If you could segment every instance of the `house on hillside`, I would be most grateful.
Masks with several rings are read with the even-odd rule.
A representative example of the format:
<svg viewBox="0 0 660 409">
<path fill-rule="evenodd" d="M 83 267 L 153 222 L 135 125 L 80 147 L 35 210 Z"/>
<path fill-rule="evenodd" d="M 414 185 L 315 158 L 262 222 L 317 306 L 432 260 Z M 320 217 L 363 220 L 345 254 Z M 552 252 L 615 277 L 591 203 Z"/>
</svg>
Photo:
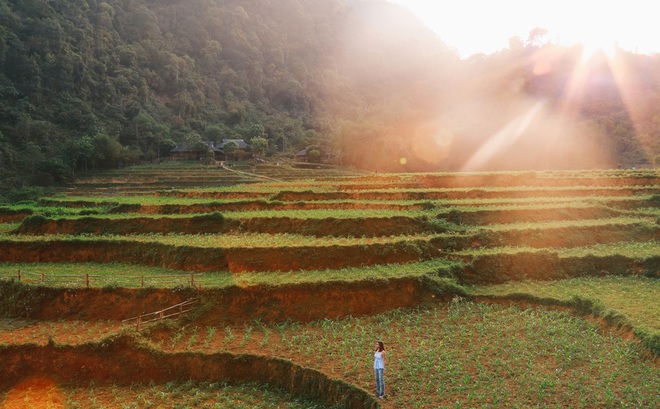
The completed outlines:
<svg viewBox="0 0 660 409">
<path fill-rule="evenodd" d="M 220 161 L 226 160 L 226 152 L 222 149 L 228 142 L 236 142 L 239 151 L 243 152 L 250 148 L 250 145 L 246 143 L 243 139 L 222 139 L 222 142 L 217 144 L 213 141 L 204 141 L 208 148 L 213 154 L 213 160 Z M 182 159 L 189 159 L 196 160 L 206 156 L 206 153 L 202 150 L 189 147 L 185 142 L 181 142 L 174 148 L 169 151 L 173 158 Z"/>
<path fill-rule="evenodd" d="M 295 160 L 303 162 L 321 162 L 326 161 L 330 158 L 328 154 L 323 154 L 318 146 L 309 146 L 304 149 L 300 151 L 295 154 Z"/>
<path fill-rule="evenodd" d="M 222 142 L 217 145 L 218 148 L 222 149 L 224 145 L 230 142 L 234 142 L 238 145 L 238 149 L 245 151 L 245 150 L 249 149 L 250 145 L 246 143 L 243 139 L 222 139 Z"/>
<path fill-rule="evenodd" d="M 205 156 L 205 152 L 198 149 L 191 148 L 184 142 L 182 142 L 169 151 L 174 158 L 185 159 L 191 159 L 195 160 L 201 157 Z M 203 141 L 208 147 L 213 154 L 214 159 L 219 160 L 224 160 L 224 153 L 219 147 L 215 145 L 213 141 Z"/>
<path fill-rule="evenodd" d="M 309 147 L 306 147 L 306 148 L 298 152 L 297 152 L 295 156 L 296 160 L 305 161 L 307 158 Z"/>
<path fill-rule="evenodd" d="M 249 150 L 250 145 L 246 143 L 243 139 L 222 139 L 222 142 L 217 145 L 223 152 L 223 160 L 235 160 L 246 156 L 245 152 Z M 227 144 L 234 142 L 239 149 L 232 148 L 231 150 L 226 148 Z"/>
</svg>

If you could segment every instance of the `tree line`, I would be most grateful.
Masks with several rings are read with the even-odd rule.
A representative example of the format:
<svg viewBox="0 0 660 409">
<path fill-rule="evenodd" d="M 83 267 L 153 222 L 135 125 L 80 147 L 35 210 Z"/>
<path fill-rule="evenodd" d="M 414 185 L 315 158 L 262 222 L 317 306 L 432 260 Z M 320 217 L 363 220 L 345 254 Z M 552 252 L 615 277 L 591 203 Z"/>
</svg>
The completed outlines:
<svg viewBox="0 0 660 409">
<path fill-rule="evenodd" d="M 510 168 L 651 165 L 660 152 L 658 132 L 660 117 L 655 101 L 660 95 L 659 57 L 620 52 L 629 74 L 623 86 L 607 61 L 592 62 L 589 73 L 578 85 L 575 77 L 580 58 L 578 50 L 532 40 L 515 40 L 502 52 L 463 60 L 418 20 L 396 5 L 380 1 L 310 0 L 7 0 L 0 2 L 0 181 L 20 180 L 43 185 L 66 182 L 78 172 L 161 159 L 179 142 L 193 144 L 230 138 L 255 139 L 264 156 L 286 155 L 311 146 L 335 163 L 375 170 L 477 170 Z"/>
</svg>

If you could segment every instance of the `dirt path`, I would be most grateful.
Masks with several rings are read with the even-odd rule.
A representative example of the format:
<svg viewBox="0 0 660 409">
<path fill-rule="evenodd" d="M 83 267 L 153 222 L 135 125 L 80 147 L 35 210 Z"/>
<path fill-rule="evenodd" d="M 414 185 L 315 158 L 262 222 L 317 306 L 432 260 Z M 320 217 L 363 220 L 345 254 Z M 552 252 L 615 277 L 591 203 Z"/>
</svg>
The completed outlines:
<svg viewBox="0 0 660 409">
<path fill-rule="evenodd" d="M 50 341 L 60 345 L 79 345 L 89 342 L 96 342 L 115 334 L 125 327 L 121 322 L 108 320 L 104 321 L 72 321 L 68 320 L 52 321 L 19 320 L 4 318 L 0 318 L 0 344 L 8 344 L 17 345 L 26 344 L 47 345 Z"/>
</svg>

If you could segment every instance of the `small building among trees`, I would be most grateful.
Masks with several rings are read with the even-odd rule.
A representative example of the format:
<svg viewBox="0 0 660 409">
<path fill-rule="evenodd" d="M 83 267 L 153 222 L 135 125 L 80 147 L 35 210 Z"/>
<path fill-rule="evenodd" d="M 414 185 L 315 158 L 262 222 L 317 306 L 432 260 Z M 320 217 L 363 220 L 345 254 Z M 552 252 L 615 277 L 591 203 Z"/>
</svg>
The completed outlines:
<svg viewBox="0 0 660 409">
<path fill-rule="evenodd" d="M 318 163 L 322 160 L 322 154 L 319 145 L 313 145 L 307 147 L 301 151 L 297 152 L 295 158 L 299 161 Z"/>
<path fill-rule="evenodd" d="M 222 139 L 221 143 L 217 145 L 223 152 L 223 160 L 233 160 L 244 157 L 246 152 L 251 146 L 242 139 Z"/>
<path fill-rule="evenodd" d="M 224 152 L 215 145 L 213 141 L 203 141 L 205 142 L 196 143 L 189 146 L 186 142 L 182 142 L 176 145 L 174 148 L 170 150 L 172 157 L 180 159 L 190 159 L 195 160 L 212 156 L 216 160 L 224 160 Z"/>
<path fill-rule="evenodd" d="M 243 139 L 223 139 L 221 140 L 223 141 L 216 146 L 220 149 L 224 149 L 225 145 L 231 142 L 233 142 L 237 144 L 239 149 L 244 151 L 250 148 L 250 145 L 246 143 Z"/>
<path fill-rule="evenodd" d="M 182 159 L 187 159 L 196 160 L 204 158 L 212 158 L 220 161 L 230 159 L 236 156 L 241 156 L 236 152 L 243 152 L 251 147 L 241 139 L 223 139 L 221 143 L 217 144 L 213 141 L 205 141 L 192 144 L 181 142 L 174 147 L 170 152 L 173 158 Z"/>
</svg>

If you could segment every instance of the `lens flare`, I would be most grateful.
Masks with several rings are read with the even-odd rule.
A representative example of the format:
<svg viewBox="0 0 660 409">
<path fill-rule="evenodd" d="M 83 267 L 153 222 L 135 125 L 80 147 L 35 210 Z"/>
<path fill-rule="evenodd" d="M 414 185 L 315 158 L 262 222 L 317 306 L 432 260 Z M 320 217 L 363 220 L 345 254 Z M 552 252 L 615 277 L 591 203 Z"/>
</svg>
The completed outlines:
<svg viewBox="0 0 660 409">
<path fill-rule="evenodd" d="M 447 159 L 449 155 L 455 137 L 453 131 L 439 120 L 425 123 L 417 127 L 411 140 L 411 149 L 415 157 L 422 160 L 427 163 L 432 164 L 437 164 Z"/>
<path fill-rule="evenodd" d="M 64 394 L 52 380 L 44 378 L 30 378 L 16 385 L 8 394 L 2 407 L 5 409 L 60 409 L 65 407 L 66 398 Z"/>
</svg>

